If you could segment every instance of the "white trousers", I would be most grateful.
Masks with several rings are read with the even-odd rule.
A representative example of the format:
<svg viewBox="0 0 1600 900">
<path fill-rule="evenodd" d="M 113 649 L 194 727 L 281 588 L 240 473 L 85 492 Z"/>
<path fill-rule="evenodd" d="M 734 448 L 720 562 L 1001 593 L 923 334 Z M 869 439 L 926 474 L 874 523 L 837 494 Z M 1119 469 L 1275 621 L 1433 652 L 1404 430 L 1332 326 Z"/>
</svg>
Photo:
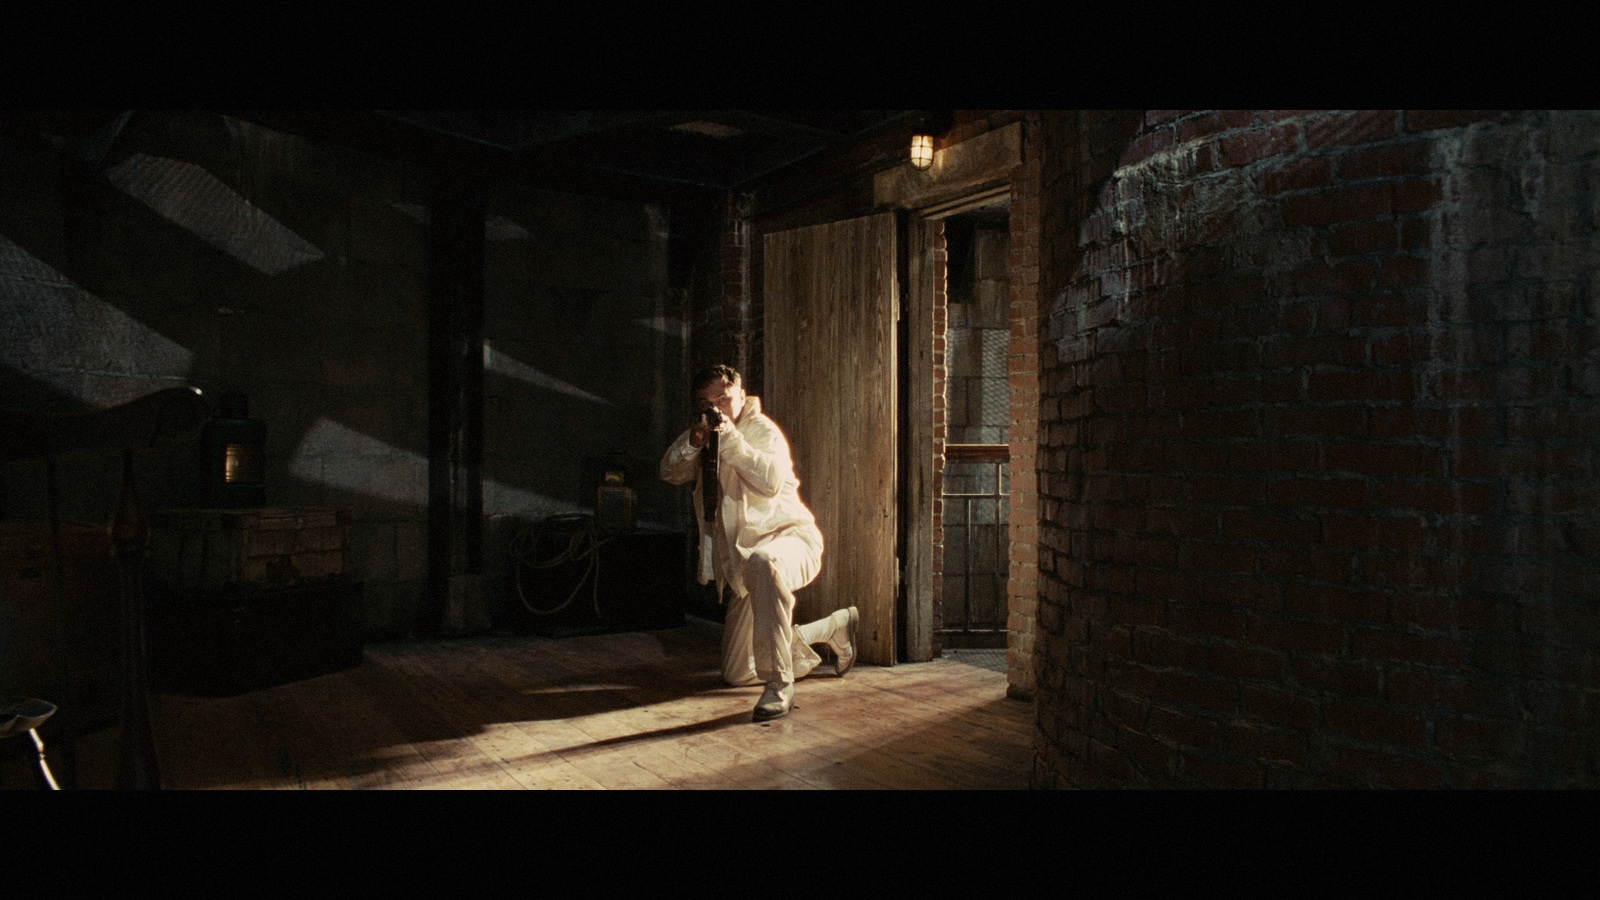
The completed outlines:
<svg viewBox="0 0 1600 900">
<path fill-rule="evenodd" d="M 747 593 L 741 597 L 734 591 L 726 610 L 721 648 L 723 677 L 728 684 L 739 686 L 776 682 L 789 683 L 804 677 L 822 661 L 809 644 L 823 642 L 834 627 L 828 618 L 796 627 L 792 622 L 796 600 L 793 592 L 809 584 L 820 571 L 822 544 L 809 533 L 802 530 L 778 538 L 756 549 L 746 564 L 743 579 Z"/>
</svg>

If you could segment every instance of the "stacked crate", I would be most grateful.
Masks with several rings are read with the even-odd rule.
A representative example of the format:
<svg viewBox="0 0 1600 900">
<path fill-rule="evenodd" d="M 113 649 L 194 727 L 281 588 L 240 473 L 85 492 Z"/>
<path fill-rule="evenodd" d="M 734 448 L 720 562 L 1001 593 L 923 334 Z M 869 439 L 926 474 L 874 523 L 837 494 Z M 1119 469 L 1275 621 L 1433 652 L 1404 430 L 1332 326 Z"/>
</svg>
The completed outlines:
<svg viewBox="0 0 1600 900">
<path fill-rule="evenodd" d="M 360 586 L 350 578 L 349 513 L 338 509 L 186 509 L 153 512 L 146 570 L 150 609 L 150 651 L 152 683 L 156 690 L 216 696 L 233 695 L 360 666 L 361 646 L 358 633 Z"/>
</svg>

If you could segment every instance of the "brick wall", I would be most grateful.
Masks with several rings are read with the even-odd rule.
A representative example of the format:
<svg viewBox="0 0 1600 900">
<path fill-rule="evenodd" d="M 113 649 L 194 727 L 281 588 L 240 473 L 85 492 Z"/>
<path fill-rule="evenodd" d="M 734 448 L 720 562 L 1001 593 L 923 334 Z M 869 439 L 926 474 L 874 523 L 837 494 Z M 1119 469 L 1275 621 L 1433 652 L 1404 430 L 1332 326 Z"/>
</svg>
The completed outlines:
<svg viewBox="0 0 1600 900">
<path fill-rule="evenodd" d="M 1127 111 L 1044 114 L 1041 143 L 1040 532 L 1035 786 L 1278 787 L 1594 787 L 1600 784 L 1600 701 L 1595 672 L 1600 633 L 1600 480 L 1592 437 L 1600 423 L 1600 287 L 1594 209 L 1600 115 L 1562 112 Z"/>
<path fill-rule="evenodd" d="M 749 390 L 759 395 L 761 382 L 760 360 L 764 326 L 751 284 L 752 256 L 759 253 L 749 216 L 752 197 L 736 192 L 729 192 L 723 213 L 719 220 L 719 277 L 715 288 L 717 303 L 703 307 L 701 324 L 705 331 L 695 339 L 696 369 L 719 363 L 731 365 L 741 373 Z"/>
<path fill-rule="evenodd" d="M 944 522 L 943 475 L 948 424 L 947 411 L 948 283 L 948 250 L 943 221 L 930 222 L 933 239 L 933 274 L 934 288 L 932 322 L 933 334 L 933 465 L 933 523 Z M 944 529 L 940 527 L 932 528 L 931 580 L 932 626 L 932 652 L 934 657 L 940 656 L 943 649 L 938 630 L 944 627 L 943 608 Z"/>
<path fill-rule="evenodd" d="M 1038 331 L 1039 303 L 1039 115 L 1031 113 L 1024 121 L 1023 163 L 1015 174 L 1011 187 L 1009 300 L 1011 308 L 1011 344 L 1009 361 L 1011 470 L 1009 579 L 1008 584 L 1008 695 L 1021 698 L 1031 697 L 1035 686 L 1034 652 L 1038 581 L 1037 550 L 1038 526 L 1037 480 L 1039 423 Z"/>
</svg>

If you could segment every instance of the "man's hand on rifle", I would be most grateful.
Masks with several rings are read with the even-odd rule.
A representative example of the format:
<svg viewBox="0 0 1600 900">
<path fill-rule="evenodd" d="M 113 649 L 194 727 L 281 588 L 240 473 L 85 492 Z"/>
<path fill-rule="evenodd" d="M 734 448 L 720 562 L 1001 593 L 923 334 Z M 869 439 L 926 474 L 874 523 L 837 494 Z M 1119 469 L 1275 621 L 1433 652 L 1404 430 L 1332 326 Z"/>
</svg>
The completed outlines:
<svg viewBox="0 0 1600 900">
<path fill-rule="evenodd" d="M 690 442 L 692 447 L 699 449 L 704 447 L 712 430 L 702 415 L 690 428 Z M 718 434 L 725 434 L 731 430 L 733 426 L 727 417 L 722 417 L 716 429 Z"/>
</svg>

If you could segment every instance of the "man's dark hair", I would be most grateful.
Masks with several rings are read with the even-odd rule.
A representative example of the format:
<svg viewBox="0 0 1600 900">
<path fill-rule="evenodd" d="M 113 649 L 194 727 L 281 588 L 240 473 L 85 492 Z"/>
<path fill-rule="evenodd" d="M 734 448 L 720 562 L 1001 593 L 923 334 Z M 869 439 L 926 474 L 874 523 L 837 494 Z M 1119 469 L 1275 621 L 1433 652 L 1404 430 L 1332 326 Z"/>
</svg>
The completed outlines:
<svg viewBox="0 0 1600 900">
<path fill-rule="evenodd" d="M 718 364 L 699 370 L 695 375 L 692 381 L 692 393 L 697 394 L 707 385 L 720 380 L 734 386 L 741 385 L 741 376 L 733 367 L 723 364 Z"/>
</svg>

